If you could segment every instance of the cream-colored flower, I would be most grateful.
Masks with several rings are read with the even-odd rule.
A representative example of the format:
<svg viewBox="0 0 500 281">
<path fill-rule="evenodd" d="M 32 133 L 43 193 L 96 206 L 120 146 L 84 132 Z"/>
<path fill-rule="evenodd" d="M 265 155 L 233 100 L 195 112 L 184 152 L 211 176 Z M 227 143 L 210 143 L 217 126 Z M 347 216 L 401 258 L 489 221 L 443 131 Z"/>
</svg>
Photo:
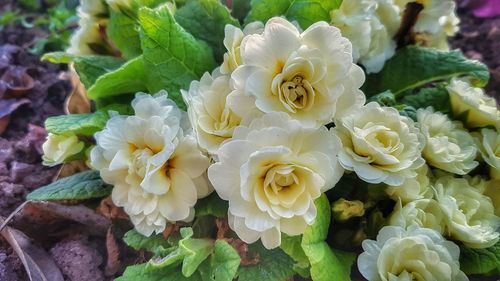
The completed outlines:
<svg viewBox="0 0 500 281">
<path fill-rule="evenodd" d="M 281 232 L 291 235 L 298 235 L 303 233 L 307 225 L 312 224 L 316 217 L 316 209 L 314 202 L 323 192 L 333 187 L 343 174 L 343 170 L 338 163 L 336 155 L 340 148 L 340 141 L 324 127 L 316 128 L 305 128 L 297 121 L 292 119 L 284 113 L 273 112 L 252 120 L 248 125 L 243 125 L 234 129 L 233 138 L 223 143 L 219 149 L 218 156 L 220 161 L 209 167 L 208 176 L 219 196 L 223 199 L 229 201 L 228 217 L 230 226 L 244 242 L 252 243 L 260 238 L 267 249 L 278 247 L 281 242 Z"/>
<path fill-rule="evenodd" d="M 457 281 L 464 281 L 468 280 L 467 276 L 460 270 L 459 259 L 459 247 L 452 242 L 444 239 L 437 231 L 425 228 L 411 227 L 407 230 L 400 227 L 392 226 L 386 226 L 380 230 L 376 241 L 372 240 L 365 240 L 362 244 L 364 251 L 358 258 L 357 264 L 360 272 L 368 281 L 399 281 L 422 280 Z"/>
<path fill-rule="evenodd" d="M 490 174 L 491 178 L 496 179 L 500 179 L 500 133 L 497 131 L 492 129 L 484 128 L 478 133 L 474 133 L 475 139 L 483 160 L 489 165 L 490 169 Z"/>
<path fill-rule="evenodd" d="M 430 106 L 429 108 L 417 110 L 417 125 L 426 139 L 426 144 L 422 153 L 428 164 L 448 172 L 463 175 L 467 174 L 479 164 L 475 160 L 477 153 L 477 149 L 474 143 L 474 139 L 467 130 L 462 127 L 462 123 L 458 121 L 451 121 L 448 116 L 439 112 L 435 112 Z"/>
<path fill-rule="evenodd" d="M 454 0 L 417 0 L 416 2 L 423 5 L 423 10 L 419 14 L 416 22 L 413 28 L 413 31 L 419 33 L 424 33 L 437 34 L 444 31 L 450 36 L 453 36 L 458 29 L 455 25 L 458 25 L 458 19 L 454 13 L 456 5 Z"/>
<path fill-rule="evenodd" d="M 246 36 L 241 43 L 240 52 L 242 63 L 232 74 L 232 81 L 239 94 L 251 96 L 256 99 L 255 104 L 258 109 L 265 113 L 272 112 L 284 112 L 308 127 L 318 127 L 344 115 L 351 110 L 364 104 L 365 98 L 363 93 L 359 90 L 365 79 L 362 69 L 352 62 L 352 45 L 346 38 L 342 37 L 338 28 L 329 25 L 325 22 L 315 23 L 302 33 L 294 25 L 282 18 L 272 18 L 267 23 L 262 34 L 254 34 Z"/>
<path fill-rule="evenodd" d="M 91 16 L 80 12 L 78 13 L 79 17 L 79 28 L 75 31 L 70 40 L 70 46 L 67 50 L 67 53 L 75 55 L 90 55 L 98 53 L 99 49 L 103 48 L 105 44 L 103 37 L 103 35 L 100 30 L 102 26 L 105 26 L 107 21 L 106 19 L 102 19 L 98 20 Z"/>
<path fill-rule="evenodd" d="M 420 154 L 424 144 L 424 139 L 412 120 L 399 114 L 396 109 L 388 107 L 382 107 L 377 103 L 371 102 L 358 111 L 340 119 L 332 130 L 342 141 L 342 149 L 339 155 L 339 163 L 347 170 L 354 171 L 363 180 L 370 183 L 379 183 L 383 182 L 389 185 L 396 186 L 403 184 L 405 180 L 417 176 L 416 170 L 425 163 Z"/>
<path fill-rule="evenodd" d="M 446 235 L 462 242 L 469 247 L 474 248 L 486 248 L 495 244 L 499 239 L 499 234 L 496 229 L 500 226 L 500 218 L 496 216 L 494 207 L 490 198 L 482 194 L 482 191 L 470 185 L 468 179 L 459 178 L 455 178 L 451 176 L 445 176 L 438 179 L 435 184 L 436 194 L 436 200 L 440 204 L 446 219 Z"/>
<path fill-rule="evenodd" d="M 402 185 L 396 186 L 389 186 L 386 188 L 386 192 L 392 199 L 396 201 L 401 200 L 404 204 L 415 200 L 427 198 L 431 198 L 433 194 L 432 195 L 432 190 L 430 187 L 430 176 L 431 174 L 427 165 L 425 164 L 416 170 L 417 176 L 413 178 L 406 179 Z"/>
<path fill-rule="evenodd" d="M 102 17 L 106 15 L 107 15 L 108 11 L 107 7 L 105 3 L 105 0 L 81 0 L 80 5 L 77 9 L 79 13 L 82 13 L 88 15 L 92 17 Z"/>
<path fill-rule="evenodd" d="M 451 80 L 450 84 L 447 88 L 450 95 L 451 106 L 454 115 L 462 117 L 463 115 L 467 127 L 474 128 L 490 126 L 500 127 L 500 111 L 494 98 L 490 97 L 485 94 L 483 89 L 471 86 L 470 83 L 465 80 L 457 79 L 456 78 Z"/>
<path fill-rule="evenodd" d="M 413 225 L 423 228 L 427 228 L 435 230 L 442 234 L 444 233 L 446 222 L 444 214 L 439 203 L 432 199 L 419 199 L 409 203 L 404 206 L 400 203 L 396 205 L 395 209 L 391 215 L 389 221 L 390 225 L 400 226 L 404 228 L 407 228 Z"/>
<path fill-rule="evenodd" d="M 84 142 L 78 140 L 78 137 L 74 135 L 58 135 L 49 133 L 46 140 L 42 146 L 43 152 L 42 161 L 43 159 L 43 165 L 48 166 L 54 166 L 62 163 L 69 158 L 79 153 L 83 150 L 85 146 Z"/>
<path fill-rule="evenodd" d="M 483 194 L 489 197 L 492 201 L 495 211 L 495 215 L 500 217 L 500 179 L 493 179 L 495 180 L 490 180 L 487 184 Z"/>
<path fill-rule="evenodd" d="M 114 185 L 112 196 L 113 202 L 118 206 L 123 207 L 125 211 L 130 217 L 136 229 L 144 235 L 148 236 L 153 233 L 160 233 L 165 229 L 167 222 L 188 221 L 194 217 L 194 206 L 198 198 L 208 195 L 211 191 L 207 181 L 205 173 L 209 165 L 209 160 L 199 149 L 194 136 L 184 134 L 185 130 L 181 129 L 182 113 L 164 92 L 153 97 L 146 94 L 137 94 L 132 103 L 135 112 L 134 116 L 113 116 L 107 123 L 105 129 L 95 135 L 97 146 L 91 151 L 91 163 L 94 168 L 100 171 L 101 177 L 108 183 Z"/>
<path fill-rule="evenodd" d="M 393 39 L 399 29 L 401 22 L 400 8 L 395 4 L 393 0 L 353 0 L 349 1 L 343 1 L 339 9 L 331 11 L 332 24 L 340 29 L 343 36 L 347 37 L 352 43 L 353 47 L 353 60 L 365 66 L 367 73 L 378 72 L 383 68 L 385 61 L 394 55 L 396 47 L 396 43 Z"/>
<path fill-rule="evenodd" d="M 230 79 L 229 75 L 222 75 L 216 71 L 212 77 L 208 72 L 204 74 L 200 81 L 193 81 L 190 86 L 189 91 L 182 91 L 182 95 L 188 107 L 189 118 L 192 126 L 196 134 L 200 147 L 206 150 L 211 154 L 216 154 L 219 147 L 222 142 L 232 137 L 233 131 L 240 123 L 243 116 L 236 114 L 229 106 L 230 101 L 232 101 Z M 239 100 L 233 102 L 233 104 L 249 104 L 254 103 L 252 99 L 241 95 Z"/>
<path fill-rule="evenodd" d="M 224 74 L 231 74 L 242 62 L 240 51 L 240 46 L 242 41 L 245 36 L 253 34 L 260 34 L 263 32 L 264 26 L 261 22 L 252 22 L 245 26 L 243 31 L 239 28 L 235 26 L 229 24 L 225 26 L 225 35 L 223 43 L 227 51 L 224 55 L 224 60 L 220 68 L 220 72 Z"/>
</svg>

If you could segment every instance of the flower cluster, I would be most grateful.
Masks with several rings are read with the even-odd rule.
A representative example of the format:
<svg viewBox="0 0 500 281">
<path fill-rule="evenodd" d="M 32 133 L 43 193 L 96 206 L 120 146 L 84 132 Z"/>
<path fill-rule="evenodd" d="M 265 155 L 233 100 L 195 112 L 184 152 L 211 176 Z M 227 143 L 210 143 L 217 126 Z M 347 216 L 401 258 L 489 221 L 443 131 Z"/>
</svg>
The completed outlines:
<svg viewBox="0 0 500 281">
<path fill-rule="evenodd" d="M 126 35 L 137 39 L 143 54 L 130 52 L 134 58 L 96 81 L 89 92 L 99 112 L 100 131 L 81 137 L 70 129 L 66 135 L 50 132 L 44 148 L 44 164 L 52 166 L 75 159 L 85 159 L 85 148 L 90 147 L 89 164 L 112 189 L 111 200 L 129 216 L 136 231 L 145 236 L 162 233 L 167 236 L 178 230 L 175 225 L 203 227 L 211 223 L 215 227 L 195 234 L 211 247 L 215 235 L 236 245 L 260 243 L 271 252 L 279 252 L 279 246 L 296 261 L 298 269 L 311 268 L 311 278 L 316 279 L 318 251 L 330 261 L 329 245 L 359 253 L 357 263 L 360 273 L 369 280 L 469 280 L 461 268 L 461 250 L 486 251 L 500 242 L 500 112 L 495 100 L 478 87 L 486 82 L 479 63 L 460 60 L 456 53 L 435 72 L 430 65 L 423 76 L 418 72 L 410 81 L 379 72 L 402 44 L 414 42 L 421 47 L 409 47 L 406 53 L 431 60 L 444 57 L 447 52 L 427 49 L 421 46 L 447 49 L 446 39 L 457 31 L 454 1 L 448 0 L 347 0 L 325 15 L 327 19 L 304 24 L 308 17 L 301 17 L 293 3 L 286 13 L 298 22 L 274 15 L 239 27 L 236 20 L 218 27 L 223 40 L 215 43 L 199 30 L 198 23 L 189 22 L 187 9 L 198 2 L 142 7 L 138 1 L 109 1 L 84 2 L 79 10 L 81 29 L 75 33 L 69 52 L 76 54 L 96 54 L 95 43 L 114 48 L 100 28 L 116 12 L 128 14 L 127 20 L 140 20 Z M 198 256 L 183 239 L 192 239 L 181 233 L 180 249 L 160 249 L 154 262 L 177 265 L 181 255 Z M 215 58 L 197 60 L 183 49 L 201 50 L 210 46 Z M 169 93 L 136 93 L 134 98 L 125 88 L 129 85 L 134 90 L 169 89 Z M 106 103 L 125 104 L 132 113 L 119 113 Z M 423 58 L 400 59 L 392 65 L 408 65 Z M 82 117 L 82 124 L 87 125 L 96 117 L 91 114 Z M 219 15 L 231 16 L 224 6 Z M 162 37 L 161 32 L 172 32 L 175 36 Z M 471 74 L 460 77 L 453 77 L 456 73 Z M 251 11 L 246 21 L 256 16 Z M 193 16 L 204 14 L 196 10 Z"/>
</svg>

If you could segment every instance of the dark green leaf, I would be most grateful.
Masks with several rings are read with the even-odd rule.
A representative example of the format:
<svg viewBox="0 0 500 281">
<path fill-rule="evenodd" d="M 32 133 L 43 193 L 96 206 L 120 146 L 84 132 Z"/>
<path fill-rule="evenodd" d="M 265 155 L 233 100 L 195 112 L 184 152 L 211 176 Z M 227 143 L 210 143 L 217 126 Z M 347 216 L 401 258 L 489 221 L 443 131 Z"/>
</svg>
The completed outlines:
<svg viewBox="0 0 500 281">
<path fill-rule="evenodd" d="M 146 70 L 147 83 L 149 91 L 154 92 L 164 89 L 168 91 L 169 97 L 177 103 L 179 107 L 185 108 L 180 92 L 181 89 L 187 89 L 192 81 L 200 78 L 204 72 L 213 70 L 215 64 L 211 49 L 205 42 L 197 40 L 177 23 L 168 9 L 165 5 L 156 9 L 142 8 L 139 11 L 139 22 L 141 26 L 141 42 L 144 53 L 144 66 Z"/>
<path fill-rule="evenodd" d="M 222 218 L 227 217 L 228 202 L 223 200 L 219 198 L 215 192 L 209 196 L 198 201 L 195 207 L 196 212 L 196 216 L 205 216 L 210 215 Z"/>
<path fill-rule="evenodd" d="M 92 87 L 88 90 L 88 94 L 91 99 L 95 99 L 109 97 L 129 93 L 134 93 L 146 90 L 146 79 L 147 79 L 144 67 L 145 67 L 143 57 L 139 56 L 129 61 L 117 69 L 113 71 L 100 76 Z"/>
<path fill-rule="evenodd" d="M 239 27 L 239 22 L 232 17 L 228 9 L 218 0 L 197 0 L 188 2 L 186 5 L 176 11 L 175 18 L 180 25 L 187 31 L 197 38 L 207 42 L 213 49 L 216 60 L 221 62 L 226 49 L 223 44 L 224 36 L 225 36 L 224 31 L 226 24 L 231 24 Z"/>
<path fill-rule="evenodd" d="M 291 20 L 295 20 L 299 23 L 301 27 L 305 29 L 314 23 L 320 21 L 330 22 L 330 12 L 340 6 L 342 1 L 336 0 L 252 0 L 251 3 L 252 8 L 246 20 L 247 23 L 254 21 L 260 21 L 265 22 L 271 18 L 277 16 L 284 16 Z"/>
<path fill-rule="evenodd" d="M 127 245 L 137 250 L 145 250 L 151 252 L 155 252 L 160 247 L 167 248 L 171 246 L 165 238 L 161 234 L 157 235 L 153 235 L 149 237 L 143 235 L 134 230 L 130 230 L 124 235 L 123 239 Z"/>
<path fill-rule="evenodd" d="M 482 274 L 495 273 L 500 274 L 500 242 L 498 242 L 490 248 L 482 249 L 473 249 L 462 245 L 460 248 L 460 264 L 461 270 L 468 274 Z"/>
<path fill-rule="evenodd" d="M 413 107 L 417 109 L 420 108 L 425 108 L 431 106 L 436 110 L 446 114 L 450 112 L 451 105 L 448 91 L 444 85 L 439 85 L 441 86 L 430 88 L 425 88 L 418 91 L 417 93 L 404 95 L 401 101 L 405 104 Z"/>
<path fill-rule="evenodd" d="M 86 136 L 93 136 L 97 132 L 101 130 L 105 127 L 106 123 L 109 118 L 108 114 L 102 111 L 98 111 L 94 113 L 82 114 L 76 114 L 62 115 L 50 117 L 46 119 L 45 123 L 45 127 L 48 132 L 55 134 L 61 135 L 70 134 Z"/>
<path fill-rule="evenodd" d="M 295 273 L 293 269 L 294 261 L 286 254 L 282 250 L 278 248 L 271 250 L 265 249 L 259 241 L 249 246 L 249 256 L 251 257 L 258 254 L 260 258 L 258 264 L 249 266 L 240 266 L 238 277 L 239 275 L 238 281 L 254 281 L 258 280 L 275 281 L 284 281 L 292 277 Z"/>
<path fill-rule="evenodd" d="M 217 240 L 215 243 L 215 250 L 213 255 L 200 266 L 199 270 L 201 274 L 203 281 L 232 281 L 235 277 L 241 261 L 240 257 L 237 251 L 229 244 L 224 240 Z"/>
<path fill-rule="evenodd" d="M 51 201 L 74 200 L 82 200 L 106 197 L 111 194 L 112 187 L 106 184 L 100 177 L 98 171 L 84 171 L 61 179 L 38 189 L 27 195 L 27 200 L 38 201 Z"/>
<path fill-rule="evenodd" d="M 189 277 L 184 277 L 181 272 L 179 268 L 170 268 L 172 267 L 160 268 L 150 267 L 149 264 L 140 264 L 127 267 L 124 273 L 121 277 L 115 279 L 115 281 L 201 281 L 201 276 L 197 273 Z"/>
<path fill-rule="evenodd" d="M 433 49 L 414 46 L 410 46 L 398 51 L 394 57 L 387 61 L 381 72 L 374 74 L 368 75 L 366 82 L 363 87 L 363 91 L 369 96 L 389 90 L 396 95 L 404 91 L 418 87 L 432 82 L 445 80 L 455 76 L 470 76 L 474 85 L 481 87 L 486 85 L 489 79 L 489 72 L 487 66 L 477 61 L 465 58 L 459 50 L 450 52 Z"/>
<path fill-rule="evenodd" d="M 52 63 L 62 63 L 67 64 L 71 62 L 75 62 L 75 69 L 79 75 L 81 81 L 87 89 L 93 85 L 97 79 L 102 75 L 106 73 L 114 70 L 121 66 L 124 62 L 123 60 L 118 58 L 107 56 L 90 55 L 80 56 L 73 55 L 62 52 L 54 52 L 46 54 L 42 57 L 42 60 L 51 62 Z"/>
</svg>

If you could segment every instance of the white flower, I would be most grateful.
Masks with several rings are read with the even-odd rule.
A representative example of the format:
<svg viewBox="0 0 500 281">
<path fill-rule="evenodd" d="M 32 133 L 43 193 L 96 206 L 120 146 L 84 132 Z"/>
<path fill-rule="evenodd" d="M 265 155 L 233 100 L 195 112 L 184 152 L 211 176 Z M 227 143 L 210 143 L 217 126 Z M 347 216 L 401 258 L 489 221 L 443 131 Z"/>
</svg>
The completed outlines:
<svg viewBox="0 0 500 281">
<path fill-rule="evenodd" d="M 431 174 L 427 165 L 425 164 L 416 170 L 417 175 L 413 178 L 406 179 L 402 185 L 396 186 L 389 186 L 386 188 L 386 192 L 392 199 L 397 200 L 401 200 L 404 204 L 418 199 L 428 198 L 432 197 L 432 190 L 430 187 L 430 180 L 429 175 Z"/>
<path fill-rule="evenodd" d="M 473 87 L 467 81 L 458 79 L 452 79 L 450 84 L 447 88 L 450 95 L 451 106 L 454 116 L 460 116 L 465 115 L 465 122 L 467 127 L 474 128 L 492 126 L 500 127 L 500 110 L 498 110 L 497 104 L 494 98 L 490 97 L 485 94 L 483 89 Z"/>
<path fill-rule="evenodd" d="M 43 152 L 42 161 L 43 159 L 43 165 L 50 166 L 54 166 L 62 163 L 69 158 L 79 153 L 84 149 L 85 145 L 82 141 L 79 141 L 77 136 L 73 135 L 58 135 L 49 133 L 46 140 L 42 146 Z"/>
<path fill-rule="evenodd" d="M 101 26 L 105 26 L 107 21 L 106 19 L 97 20 L 93 17 L 83 13 L 79 12 L 78 14 L 80 18 L 78 23 L 80 27 L 75 31 L 70 40 L 70 46 L 67 50 L 68 54 L 79 55 L 89 55 L 96 54 L 98 50 L 97 51 L 96 47 L 105 46 L 103 35 L 100 30 Z"/>
<path fill-rule="evenodd" d="M 491 198 L 495 211 L 495 215 L 500 217 L 500 179 L 493 179 L 495 180 L 490 180 L 487 184 L 483 194 Z"/>
<path fill-rule="evenodd" d="M 219 146 L 223 141 L 231 138 L 235 127 L 239 125 L 243 116 L 238 115 L 230 108 L 228 103 L 231 99 L 230 93 L 233 91 L 230 85 L 230 77 L 216 72 L 212 76 L 208 73 L 204 74 L 200 81 L 193 81 L 190 86 L 189 91 L 182 91 L 182 95 L 188 107 L 189 118 L 192 126 L 196 134 L 200 147 L 215 155 Z M 242 96 L 240 100 L 233 102 L 246 104 L 254 102 L 250 98 Z"/>
<path fill-rule="evenodd" d="M 458 121 L 452 121 L 445 115 L 439 112 L 436 112 L 430 107 L 426 109 L 418 109 L 416 114 L 417 118 L 417 125 L 420 129 L 426 140 L 426 144 L 422 153 L 428 164 L 448 172 L 463 175 L 467 174 L 479 164 L 475 160 L 477 153 L 477 149 L 474 143 L 474 140 L 470 133 L 462 127 L 462 123 Z"/>
<path fill-rule="evenodd" d="M 459 247 L 451 241 L 447 241 L 437 232 L 431 229 L 412 227 L 407 230 L 400 227 L 392 226 L 386 226 L 380 230 L 376 241 L 372 240 L 365 240 L 362 244 L 364 251 L 358 258 L 357 264 L 360 272 L 368 281 L 402 281 L 419 280 L 460 281 L 468 280 L 467 276 L 460 270 L 459 261 Z"/>
<path fill-rule="evenodd" d="M 194 217 L 194 206 L 198 198 L 205 196 L 211 191 L 205 174 L 210 162 L 207 157 L 201 153 L 193 136 L 189 135 L 184 135 L 184 131 L 181 127 L 181 112 L 164 92 L 153 97 L 146 94 L 137 94 L 132 103 L 135 112 L 134 116 L 113 116 L 107 123 L 105 129 L 95 135 L 97 145 L 91 152 L 91 164 L 94 168 L 99 170 L 104 181 L 113 185 L 112 200 L 118 206 L 123 207 L 125 211 L 130 217 L 136 229 L 144 235 L 149 236 L 154 232 L 161 233 L 165 228 L 167 222 L 188 221 Z"/>
<path fill-rule="evenodd" d="M 357 65 L 353 64 L 351 43 L 347 39 L 342 37 L 338 28 L 329 25 L 325 22 L 319 22 L 314 24 L 301 34 L 295 25 L 282 18 L 273 18 L 268 21 L 262 34 L 254 34 L 246 36 L 241 43 L 240 52 L 242 63 L 232 74 L 232 79 L 235 87 L 239 94 L 255 97 L 255 106 L 265 113 L 276 111 L 286 113 L 306 126 L 317 127 L 329 123 L 335 118 L 339 118 L 347 112 L 364 104 L 365 98 L 363 93 L 359 89 L 365 79 L 363 71 Z"/>
<path fill-rule="evenodd" d="M 491 178 L 496 179 L 500 179 L 500 135 L 497 131 L 492 129 L 484 128 L 478 133 L 474 133 L 475 139 L 483 160 L 489 165 L 490 169 L 490 174 Z"/>
<path fill-rule="evenodd" d="M 108 9 L 107 8 L 104 0 L 80 0 L 80 5 L 77 9 L 79 13 L 83 13 L 92 17 L 101 17 L 107 14 L 108 13 Z"/>
<path fill-rule="evenodd" d="M 417 0 L 416 2 L 423 5 L 423 10 L 419 14 L 416 22 L 413 28 L 413 31 L 419 33 L 426 33 L 437 34 L 445 30 L 448 36 L 453 36 L 458 29 L 456 27 L 457 21 L 454 27 L 449 26 L 450 22 L 455 23 L 455 19 L 457 19 L 454 13 L 456 4 L 453 0 Z"/>
<path fill-rule="evenodd" d="M 425 163 L 420 154 L 424 144 L 424 139 L 412 120 L 399 114 L 396 109 L 388 107 L 382 107 L 375 102 L 371 102 L 358 111 L 340 119 L 332 130 L 342 141 L 342 149 L 339 155 L 339 162 L 346 169 L 354 172 L 363 180 L 370 183 L 379 183 L 383 182 L 389 185 L 396 186 L 401 185 L 406 179 L 414 177 L 418 174 L 414 171 Z"/>
<path fill-rule="evenodd" d="M 378 72 L 382 69 L 386 61 L 394 55 L 396 47 L 396 43 L 393 39 L 399 29 L 401 22 L 400 8 L 395 4 L 393 0 L 352 0 L 348 1 L 343 1 L 339 9 L 331 11 L 332 24 L 337 27 L 342 31 L 342 35 L 346 37 L 352 42 L 353 48 L 353 60 L 365 66 L 367 73 Z"/>
<path fill-rule="evenodd" d="M 220 72 L 223 74 L 231 74 L 242 62 L 240 51 L 240 46 L 243 39 L 246 35 L 255 34 L 260 34 L 263 32 L 264 26 L 261 22 L 252 22 L 245 26 L 243 31 L 239 28 L 235 26 L 229 24 L 225 26 L 225 35 L 223 43 L 227 51 L 224 55 L 224 59 L 223 63 L 220 68 Z"/>
<path fill-rule="evenodd" d="M 441 206 L 446 218 L 447 229 L 446 234 L 472 248 L 486 248 L 495 244 L 498 240 L 500 234 L 496 231 L 500 224 L 500 218 L 494 215 L 495 210 L 490 198 L 482 194 L 481 190 L 472 186 L 466 179 L 449 176 L 445 176 L 438 179 L 435 184 L 436 194 L 436 199 Z"/>
<path fill-rule="evenodd" d="M 286 114 L 273 112 L 255 119 L 249 125 L 237 127 L 234 132 L 233 138 L 223 143 L 219 149 L 218 155 L 220 162 L 213 164 L 208 171 L 208 176 L 219 196 L 230 203 L 228 213 L 230 226 L 244 242 L 252 243 L 260 238 L 267 249 L 278 247 L 281 242 L 281 232 L 291 235 L 298 235 L 303 233 L 307 225 L 312 224 L 316 216 L 316 209 L 314 202 L 323 192 L 333 187 L 343 174 L 343 169 L 339 166 L 336 155 L 341 146 L 339 140 L 324 127 L 315 129 L 302 127 L 298 121 L 290 119 Z"/>
<path fill-rule="evenodd" d="M 435 230 L 442 234 L 444 233 L 446 222 L 444 214 L 439 203 L 432 199 L 420 199 L 411 202 L 403 206 L 400 203 L 396 205 L 395 209 L 391 215 L 389 222 L 390 225 L 400 226 L 407 229 L 410 226 L 415 225 L 422 228 L 427 228 Z"/>
</svg>

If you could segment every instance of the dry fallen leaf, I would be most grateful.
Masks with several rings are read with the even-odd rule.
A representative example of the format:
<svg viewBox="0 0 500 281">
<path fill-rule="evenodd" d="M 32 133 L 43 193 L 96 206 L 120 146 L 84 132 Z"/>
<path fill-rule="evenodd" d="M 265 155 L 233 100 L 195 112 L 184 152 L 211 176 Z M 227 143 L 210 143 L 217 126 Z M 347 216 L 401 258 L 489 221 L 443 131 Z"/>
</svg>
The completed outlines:
<svg viewBox="0 0 500 281">
<path fill-rule="evenodd" d="M 0 233 L 10 245 L 16 253 L 22 262 L 31 281 L 64 281 L 63 275 L 50 256 L 47 252 L 33 244 L 27 236 L 21 232 L 13 228 L 6 226 Z M 0 224 L 4 224 L 4 218 L 0 216 Z"/>
<path fill-rule="evenodd" d="M 80 79 L 73 66 L 70 66 L 71 71 L 67 72 L 68 77 L 64 78 L 70 80 L 73 87 L 73 91 L 68 97 L 65 102 L 65 112 L 68 114 L 87 113 L 91 112 L 91 108 L 90 99 L 88 98 L 86 90 L 84 86 L 81 82 Z"/>
<path fill-rule="evenodd" d="M 106 238 L 107 261 L 106 264 L 104 273 L 108 277 L 114 276 L 119 270 L 121 268 L 120 253 L 119 247 L 111 227 L 108 230 Z"/>
<path fill-rule="evenodd" d="M 29 103 L 31 102 L 27 99 L 0 99 L 0 135 L 4 132 L 8 125 L 10 120 L 10 115 L 17 109 L 21 106 Z"/>
</svg>

